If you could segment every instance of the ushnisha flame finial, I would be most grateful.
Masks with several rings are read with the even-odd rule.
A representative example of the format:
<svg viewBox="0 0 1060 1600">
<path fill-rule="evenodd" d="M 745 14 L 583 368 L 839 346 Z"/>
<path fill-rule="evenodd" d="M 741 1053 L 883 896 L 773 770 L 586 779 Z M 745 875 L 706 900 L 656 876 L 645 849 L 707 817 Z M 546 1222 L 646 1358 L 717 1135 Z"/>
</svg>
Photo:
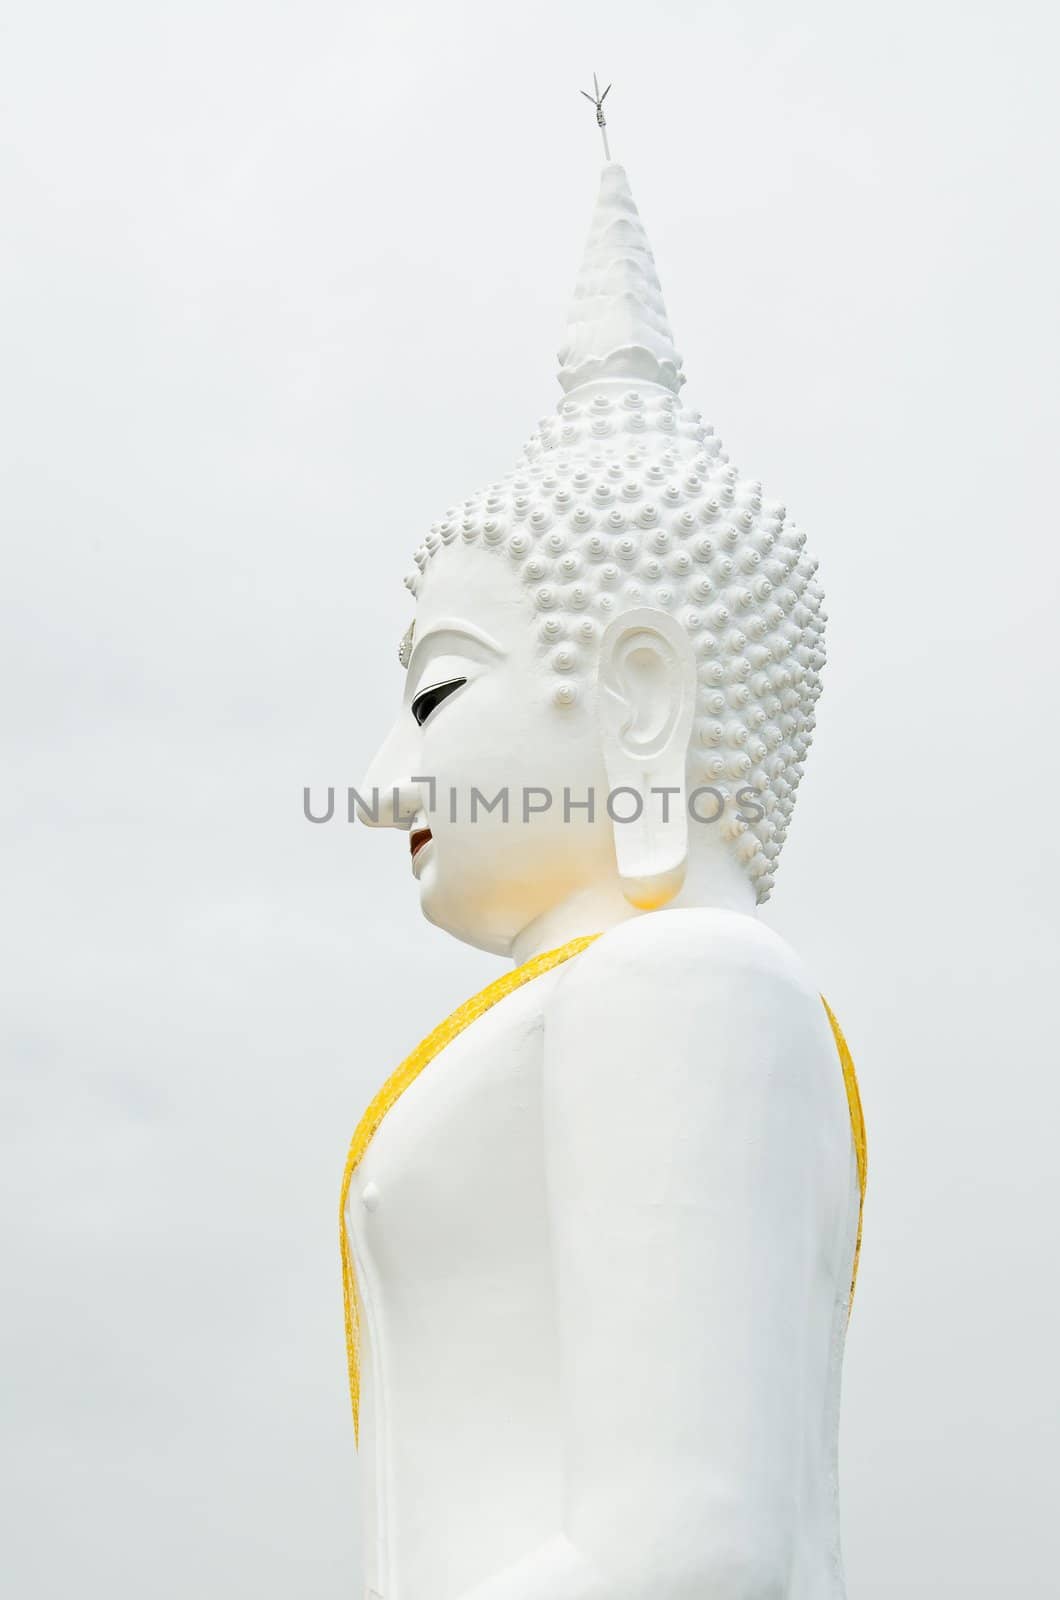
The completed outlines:
<svg viewBox="0 0 1060 1600">
<path fill-rule="evenodd" d="M 603 103 L 611 89 L 611 83 L 600 93 L 597 75 L 593 75 L 594 91 L 591 95 L 586 91 L 579 92 L 595 106 L 597 124 L 601 131 L 606 162 L 610 162 L 611 158 L 606 128 L 606 120 L 603 110 Z"/>
<path fill-rule="evenodd" d="M 558 354 L 560 384 L 566 394 L 598 379 L 616 379 L 636 384 L 654 383 L 677 395 L 684 382 L 681 357 L 675 346 L 652 252 L 622 165 L 609 160 L 604 166 L 590 231 L 567 319 L 566 334 Z"/>
</svg>

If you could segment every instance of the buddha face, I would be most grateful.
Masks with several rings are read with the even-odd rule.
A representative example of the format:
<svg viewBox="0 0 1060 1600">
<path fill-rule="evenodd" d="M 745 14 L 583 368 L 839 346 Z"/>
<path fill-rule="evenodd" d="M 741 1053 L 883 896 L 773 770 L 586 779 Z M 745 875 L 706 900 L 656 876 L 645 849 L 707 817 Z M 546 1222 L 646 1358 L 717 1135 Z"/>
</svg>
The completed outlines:
<svg viewBox="0 0 1060 1600">
<path fill-rule="evenodd" d="M 566 705 L 543 658 L 532 602 L 516 571 L 492 553 L 455 543 L 425 573 L 416 608 L 415 635 L 402 704 L 394 725 L 361 785 L 361 794 L 380 793 L 380 821 L 408 831 L 411 867 L 426 918 L 469 944 L 506 955 L 517 936 L 551 908 L 588 887 L 617 881 L 614 834 L 604 806 L 607 784 L 595 694 L 581 693 Z M 564 803 L 565 790 L 575 802 L 595 793 L 595 815 Z"/>
</svg>

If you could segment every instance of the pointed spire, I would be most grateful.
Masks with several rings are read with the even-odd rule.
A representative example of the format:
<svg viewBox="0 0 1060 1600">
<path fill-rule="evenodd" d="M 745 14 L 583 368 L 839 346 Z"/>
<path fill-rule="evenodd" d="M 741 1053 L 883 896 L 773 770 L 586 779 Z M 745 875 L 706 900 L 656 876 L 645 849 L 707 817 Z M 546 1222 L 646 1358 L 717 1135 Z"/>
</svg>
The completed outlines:
<svg viewBox="0 0 1060 1600">
<path fill-rule="evenodd" d="M 658 383 L 676 394 L 684 382 L 681 357 L 675 348 L 651 249 L 632 197 L 626 173 L 620 163 L 608 162 L 602 169 L 600 190 L 560 352 L 559 381 L 566 394 L 596 378 Z"/>
</svg>

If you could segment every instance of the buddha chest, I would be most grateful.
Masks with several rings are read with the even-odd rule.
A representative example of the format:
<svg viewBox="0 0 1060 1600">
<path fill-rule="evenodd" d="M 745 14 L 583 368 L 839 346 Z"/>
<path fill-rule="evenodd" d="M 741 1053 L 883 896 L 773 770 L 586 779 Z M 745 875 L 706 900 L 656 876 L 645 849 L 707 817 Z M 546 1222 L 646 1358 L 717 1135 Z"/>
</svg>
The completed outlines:
<svg viewBox="0 0 1060 1600">
<path fill-rule="evenodd" d="M 358 1287 L 361 1358 L 361 1466 L 367 1587 L 384 1600 L 446 1600 L 523 1553 L 556 1526 L 559 1514 L 557 1356 L 542 1134 L 542 1007 L 555 976 L 549 973 L 500 1002 L 446 1047 L 390 1108 L 353 1176 L 346 1213 Z"/>
</svg>

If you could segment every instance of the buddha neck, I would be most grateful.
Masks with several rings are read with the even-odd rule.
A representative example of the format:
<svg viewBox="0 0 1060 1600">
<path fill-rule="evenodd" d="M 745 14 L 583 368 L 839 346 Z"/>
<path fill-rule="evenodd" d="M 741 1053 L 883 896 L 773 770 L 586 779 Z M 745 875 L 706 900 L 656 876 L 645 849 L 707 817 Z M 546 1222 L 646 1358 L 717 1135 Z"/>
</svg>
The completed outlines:
<svg viewBox="0 0 1060 1600">
<path fill-rule="evenodd" d="M 517 965 L 580 936 L 604 932 L 623 921 L 645 914 L 627 901 L 616 876 L 576 892 L 529 923 L 514 939 L 509 953 Z M 757 909 L 753 885 L 726 845 L 712 842 L 691 848 L 685 881 L 680 892 L 667 905 L 666 909 L 702 907 L 730 910 L 754 916 Z"/>
</svg>

